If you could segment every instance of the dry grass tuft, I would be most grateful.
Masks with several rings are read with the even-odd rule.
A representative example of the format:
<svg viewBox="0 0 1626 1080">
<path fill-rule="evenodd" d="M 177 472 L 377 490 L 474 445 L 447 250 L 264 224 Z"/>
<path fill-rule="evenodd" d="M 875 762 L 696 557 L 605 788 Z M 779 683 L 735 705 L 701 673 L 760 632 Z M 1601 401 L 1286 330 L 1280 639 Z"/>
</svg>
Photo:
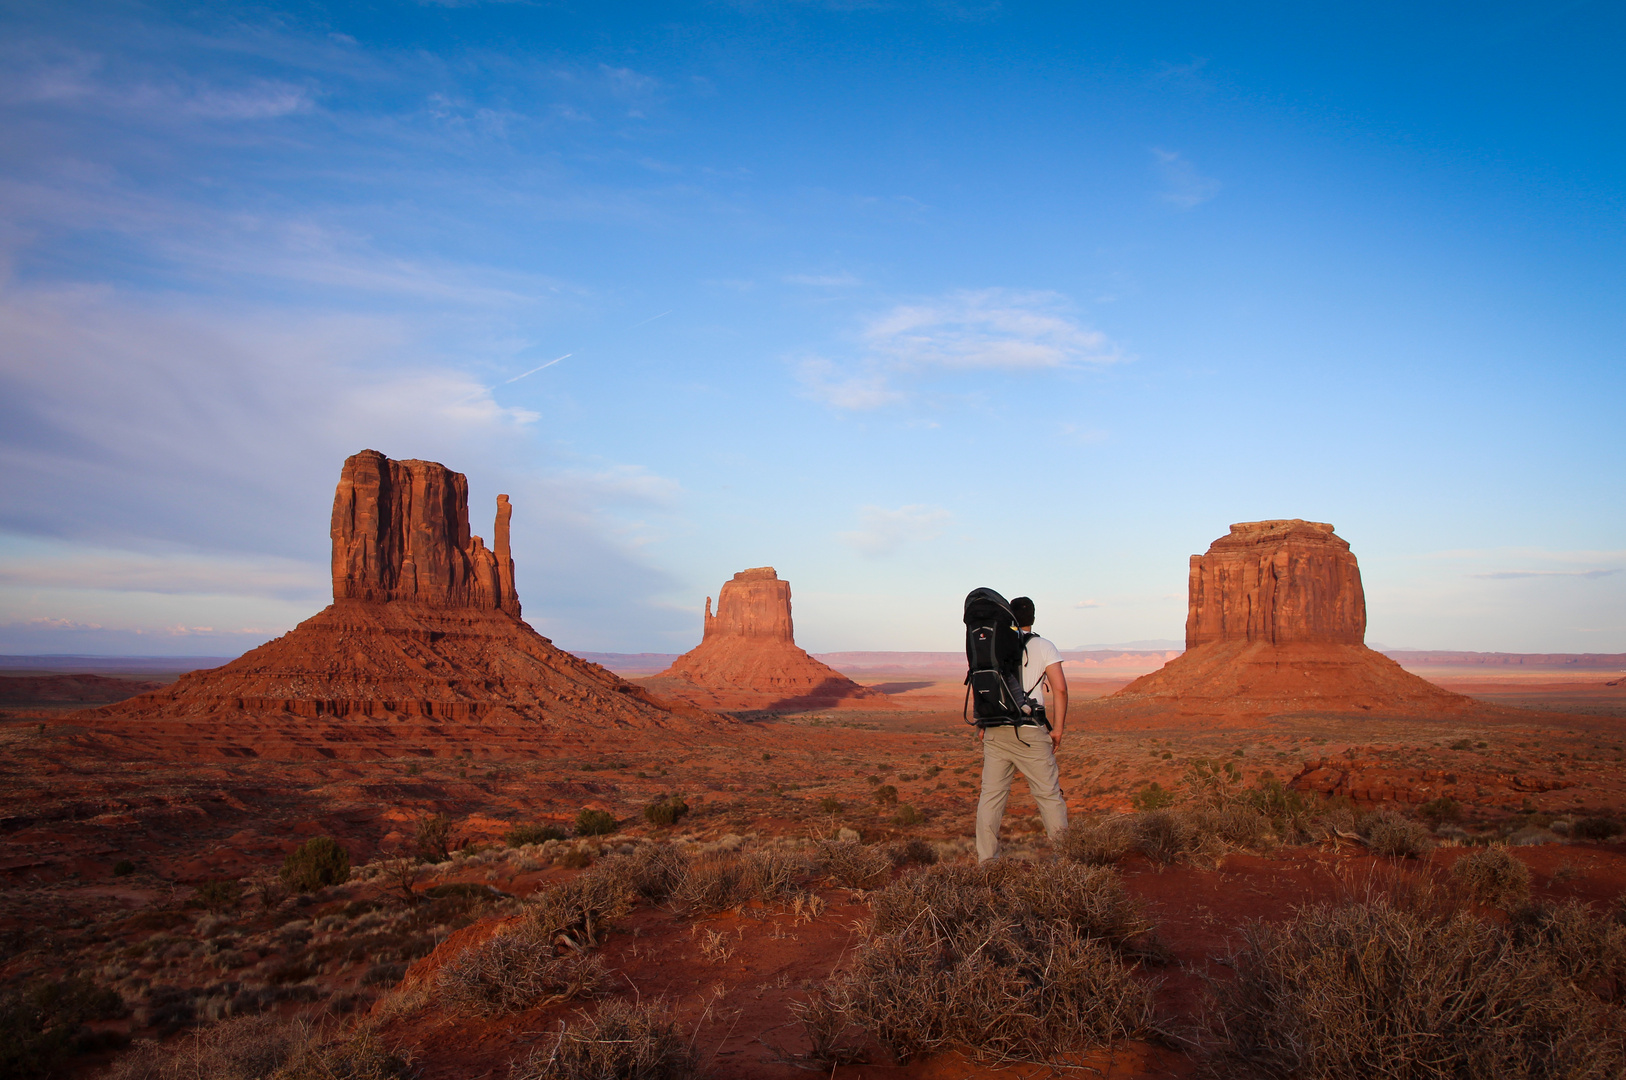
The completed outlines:
<svg viewBox="0 0 1626 1080">
<path fill-rule="evenodd" d="M 224 1021 L 167 1045 L 141 1041 L 111 1068 L 107 1080 L 247 1080 L 397 1080 L 411 1075 L 409 1052 L 384 1050 L 369 1032 L 328 1038 L 308 1022 L 282 1020 L 266 1014 Z"/>
<path fill-rule="evenodd" d="M 1358 824 L 1358 831 L 1371 850 L 1379 854 L 1397 857 L 1415 858 L 1425 853 L 1433 846 L 1434 842 L 1427 828 L 1420 823 L 1389 810 L 1379 810 L 1365 816 Z"/>
<path fill-rule="evenodd" d="M 938 866 L 906 876 L 875 896 L 868 940 L 856 951 L 851 966 L 824 989 L 825 1006 L 802 1018 L 815 1054 L 840 1050 L 846 1024 L 865 1028 L 900 1061 L 958 1046 L 987 1059 L 1042 1059 L 1153 1031 L 1150 985 L 1136 978 L 1122 954 L 1155 952 L 1150 928 L 1112 870 L 1069 863 L 1034 865 L 1000 861 L 978 866 Z"/>
<path fill-rule="evenodd" d="M 490 1017 L 596 995 L 602 991 L 607 977 L 602 960 L 567 949 L 563 955 L 555 955 L 552 937 L 534 921 L 524 920 L 509 924 L 486 941 L 467 949 L 441 970 L 436 983 L 443 1000 L 453 1011 Z"/>
<path fill-rule="evenodd" d="M 697 1074 L 697 1060 L 690 1040 L 686 1040 L 662 1003 L 636 1004 L 612 999 L 603 1003 L 595 1015 L 587 1016 L 575 1027 L 563 1026 L 550 1047 L 533 1051 L 526 1059 L 513 1065 L 509 1080 L 689 1080 Z"/>
<path fill-rule="evenodd" d="M 1604 921 L 1576 908 L 1525 937 L 1465 912 L 1435 916 L 1399 908 L 1380 896 L 1365 902 L 1306 909 L 1284 926 L 1250 925 L 1244 946 L 1231 957 L 1235 980 L 1217 985 L 1210 1070 L 1216 1075 L 1340 1080 L 1351 1076 L 1416 1080 L 1566 1077 L 1575 1080 L 1620 1076 L 1626 1065 L 1620 1010 L 1575 978 L 1586 974 L 1585 947 L 1609 940 Z"/>
<path fill-rule="evenodd" d="M 631 908 L 631 899 L 637 888 L 636 880 L 625 864 L 606 859 L 567 882 L 549 888 L 532 905 L 528 918 L 538 929 L 545 940 L 581 951 L 596 946 L 602 933 Z"/>
<path fill-rule="evenodd" d="M 1478 904 L 1510 910 L 1528 901 L 1530 894 L 1530 870 L 1503 845 L 1495 845 L 1488 848 L 1470 853 L 1458 859 L 1451 868 L 1451 876 L 1468 899 Z"/>
<path fill-rule="evenodd" d="M 819 873 L 833 883 L 852 889 L 876 889 L 890 881 L 892 866 L 891 859 L 882 850 L 853 841 L 819 840 L 814 851 Z"/>
</svg>

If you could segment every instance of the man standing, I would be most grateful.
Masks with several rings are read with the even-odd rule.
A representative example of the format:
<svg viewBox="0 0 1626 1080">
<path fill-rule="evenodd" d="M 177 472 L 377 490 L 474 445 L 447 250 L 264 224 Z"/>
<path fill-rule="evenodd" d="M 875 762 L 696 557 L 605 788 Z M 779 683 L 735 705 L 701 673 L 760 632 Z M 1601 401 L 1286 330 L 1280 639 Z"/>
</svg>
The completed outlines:
<svg viewBox="0 0 1626 1080">
<path fill-rule="evenodd" d="M 984 765 L 976 823 L 976 840 L 979 863 L 999 854 L 999 831 L 1010 788 L 1017 770 L 1026 778 L 1048 835 L 1053 841 L 1067 824 L 1067 809 L 1061 792 L 1055 754 L 1062 742 L 1069 695 L 1058 649 L 1049 641 L 1034 634 L 1026 637 L 1022 667 L 1022 687 L 1031 698 L 1042 703 L 1046 688 L 1049 696 L 1046 714 L 1051 726 L 1047 736 L 1043 726 L 1032 720 L 982 729 Z M 1035 616 L 1035 605 L 1029 597 L 1017 597 L 1009 605 L 1024 635 L 1030 634 Z"/>
</svg>

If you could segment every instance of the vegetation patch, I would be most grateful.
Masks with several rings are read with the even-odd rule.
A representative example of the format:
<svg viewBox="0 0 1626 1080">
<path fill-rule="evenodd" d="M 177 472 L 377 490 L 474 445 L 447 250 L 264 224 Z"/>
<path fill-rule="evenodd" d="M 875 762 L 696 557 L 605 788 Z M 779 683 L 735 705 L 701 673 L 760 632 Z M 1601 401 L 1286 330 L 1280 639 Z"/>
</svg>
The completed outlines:
<svg viewBox="0 0 1626 1080">
<path fill-rule="evenodd" d="M 350 876 L 350 859 L 347 851 L 332 837 L 318 836 L 307 840 L 286 857 L 279 876 L 282 882 L 291 888 L 306 893 L 348 881 Z"/>
</svg>

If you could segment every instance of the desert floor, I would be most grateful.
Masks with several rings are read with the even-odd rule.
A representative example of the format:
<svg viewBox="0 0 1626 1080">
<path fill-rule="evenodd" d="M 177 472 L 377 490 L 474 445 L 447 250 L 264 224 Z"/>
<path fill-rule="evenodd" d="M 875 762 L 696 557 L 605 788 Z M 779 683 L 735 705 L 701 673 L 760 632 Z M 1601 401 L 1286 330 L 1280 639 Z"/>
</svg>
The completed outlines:
<svg viewBox="0 0 1626 1080">
<path fill-rule="evenodd" d="M 930 839 L 947 858 L 967 858 L 981 755 L 959 719 L 959 680 L 904 672 L 864 679 L 888 692 L 896 708 L 741 716 L 736 723 L 660 733 L 590 729 L 545 741 L 523 728 L 408 724 L 251 726 L 225 731 L 181 724 L 107 725 L 94 714 L 20 710 L 0 719 L 0 974 L 10 983 L 83 971 L 132 1002 L 132 1015 L 104 1026 L 151 1038 L 242 1008 L 247 993 L 263 1008 L 361 1016 L 414 964 L 435 964 L 447 935 L 475 933 L 516 898 L 576 873 L 553 860 L 575 844 L 508 850 L 497 843 L 514 824 L 570 824 L 584 806 L 608 810 L 624 823 L 620 833 L 593 841 L 595 854 L 645 836 L 682 840 L 700 850 L 799 845 L 847 827 L 869 842 Z M 1499 676 L 1424 673 L 1489 705 L 1471 721 L 1296 715 L 1243 724 L 1119 718 L 1095 702 L 1130 676 L 1073 681 L 1074 712 L 1059 760 L 1073 814 L 1127 810 L 1131 796 L 1153 781 L 1175 790 L 1196 758 L 1234 760 L 1245 775 L 1341 777 L 1360 805 L 1391 801 L 1406 810 L 1448 789 L 1466 806 L 1465 828 L 1551 840 L 1514 849 L 1533 869 L 1536 897 L 1610 904 L 1626 890 L 1626 845 L 1542 836 L 1551 819 L 1626 812 L 1626 687 L 1605 685 L 1617 675 L 1530 672 Z M 602 952 L 630 994 L 666 997 L 691 1025 L 711 1076 L 801 1076 L 783 1057 L 802 1049 L 787 1005 L 839 965 L 869 909 L 863 892 L 821 887 L 821 912 L 754 909 L 698 919 L 640 907 L 612 933 Z M 1216 864 L 1155 866 L 1133 856 L 1120 869 L 1176 960 L 1145 971 L 1172 1026 L 1195 1024 L 1206 978 L 1224 978 L 1223 957 L 1249 918 L 1282 919 L 1296 907 L 1447 865 L 1464 849 L 1445 844 L 1425 859 L 1399 863 L 1350 848 L 1301 847 L 1227 855 Z M 297 842 L 320 833 L 340 838 L 357 866 L 409 846 L 417 821 L 444 813 L 475 850 L 427 870 L 419 890 L 465 881 L 494 889 L 489 899 L 458 889 L 408 911 L 379 875 L 266 909 L 253 898 L 215 914 L 198 907 L 197 884 L 274 872 Z M 573 1009 L 565 1005 L 483 1024 L 426 1012 L 391 1024 L 388 1035 L 414 1048 L 428 1078 L 499 1076 Z M 1033 1066 L 987 1067 L 953 1054 L 910 1064 L 844 1066 L 834 1076 L 957 1077 L 1049 1074 Z M 1197 1064 L 1177 1046 L 1129 1044 L 1089 1062 L 1112 1076 L 1182 1076 Z M 1030 795 L 1019 780 L 1006 815 L 1006 841 L 1016 858 L 1048 858 Z M 694 811 L 672 828 L 657 831 L 641 818 L 643 806 L 666 793 L 684 793 Z M 888 784 L 925 819 L 902 827 L 872 794 Z M 109 1059 L 107 1054 L 78 1059 L 85 1076 Z M 136 871 L 115 877 L 120 859 Z"/>
</svg>

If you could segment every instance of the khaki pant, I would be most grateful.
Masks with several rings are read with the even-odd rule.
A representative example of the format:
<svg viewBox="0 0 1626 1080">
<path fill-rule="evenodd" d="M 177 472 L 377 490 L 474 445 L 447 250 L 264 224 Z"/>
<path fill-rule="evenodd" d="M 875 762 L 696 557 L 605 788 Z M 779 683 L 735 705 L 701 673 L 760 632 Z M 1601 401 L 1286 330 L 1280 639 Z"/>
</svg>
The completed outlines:
<svg viewBox="0 0 1626 1080">
<path fill-rule="evenodd" d="M 1067 826 L 1067 811 L 1059 783 L 1059 773 L 1048 732 L 1040 726 L 1026 725 L 1019 728 L 1005 726 L 986 729 L 983 739 L 984 759 L 981 794 L 976 817 L 976 843 L 979 861 L 986 861 L 998 855 L 1000 826 L 1012 782 L 1018 770 L 1025 777 L 1036 802 L 1048 836 L 1053 840 Z"/>
</svg>

